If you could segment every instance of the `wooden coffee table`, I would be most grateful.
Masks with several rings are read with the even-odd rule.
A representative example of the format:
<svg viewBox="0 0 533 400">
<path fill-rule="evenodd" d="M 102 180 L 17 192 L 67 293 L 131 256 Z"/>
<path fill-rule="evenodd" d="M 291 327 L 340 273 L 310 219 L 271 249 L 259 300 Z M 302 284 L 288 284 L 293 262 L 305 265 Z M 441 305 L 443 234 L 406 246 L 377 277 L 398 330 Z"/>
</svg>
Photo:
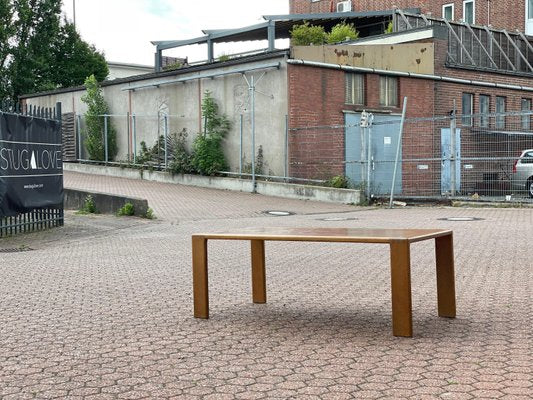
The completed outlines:
<svg viewBox="0 0 533 400">
<path fill-rule="evenodd" d="M 250 228 L 216 233 L 204 233 L 192 235 L 194 314 L 196 318 L 209 318 L 208 281 L 208 240 L 249 240 L 251 244 L 252 296 L 254 303 L 266 303 L 265 241 L 343 242 L 390 244 L 391 273 L 392 313 L 393 336 L 412 337 L 412 311 L 410 265 L 410 244 L 424 240 L 435 239 L 438 312 L 439 317 L 455 318 L 456 313 L 453 244 L 453 234 L 451 230 L 431 229 L 369 229 L 347 228 Z"/>
</svg>

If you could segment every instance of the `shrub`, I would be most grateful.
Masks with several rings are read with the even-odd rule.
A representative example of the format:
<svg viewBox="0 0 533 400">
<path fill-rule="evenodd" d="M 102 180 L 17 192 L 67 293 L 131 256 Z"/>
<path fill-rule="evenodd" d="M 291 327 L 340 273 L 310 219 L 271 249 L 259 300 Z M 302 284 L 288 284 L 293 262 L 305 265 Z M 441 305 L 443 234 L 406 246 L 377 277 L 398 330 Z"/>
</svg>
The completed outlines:
<svg viewBox="0 0 533 400">
<path fill-rule="evenodd" d="M 349 178 L 343 175 L 338 175 L 329 179 L 326 183 L 327 186 L 335 188 L 349 188 L 350 186 Z"/>
<path fill-rule="evenodd" d="M 390 21 L 387 26 L 387 27 L 384 32 L 384 34 L 388 34 L 393 33 L 393 23 L 394 22 Z"/>
<path fill-rule="evenodd" d="M 85 115 L 86 128 L 84 130 L 84 135 L 86 138 L 85 144 L 91 160 L 100 161 L 105 161 L 104 130 L 104 115 L 108 115 L 109 111 L 108 106 L 104 98 L 100 87 L 94 75 L 92 75 L 85 80 L 86 94 L 82 96 L 82 101 L 87 104 L 88 109 Z M 113 160 L 117 153 L 116 131 L 108 119 L 107 132 L 108 160 Z"/>
<path fill-rule="evenodd" d="M 354 24 L 350 24 L 343 22 L 334 26 L 329 34 L 327 34 L 327 43 L 332 44 L 330 43 L 335 43 L 342 42 L 346 40 L 354 40 L 358 38 L 359 34 L 355 28 Z"/>
<path fill-rule="evenodd" d="M 291 36 L 292 44 L 296 46 L 304 46 L 313 44 L 316 45 L 321 45 L 325 43 L 326 39 L 326 34 L 322 26 L 318 26 L 310 25 L 307 21 L 302 24 L 294 26 L 290 32 Z"/>
<path fill-rule="evenodd" d="M 95 213 L 97 212 L 95 203 L 94 199 L 92 195 L 87 195 L 85 199 L 82 207 L 79 211 L 79 214 L 90 214 Z"/>
<path fill-rule="evenodd" d="M 134 215 L 134 206 L 132 203 L 128 202 L 126 203 L 125 203 L 123 207 L 121 207 L 118 211 L 118 215 L 121 216 L 130 216 Z"/>
<path fill-rule="evenodd" d="M 230 129 L 230 123 L 225 115 L 219 115 L 218 110 L 218 106 L 212 97 L 210 92 L 206 90 L 202 105 L 202 115 L 204 119 L 204 132 L 198 134 L 194 141 L 193 148 L 192 165 L 197 172 L 204 175 L 212 175 L 216 172 L 226 169 L 227 165 L 222 146 L 223 139 Z"/>
<path fill-rule="evenodd" d="M 156 217 L 152 208 L 148 208 L 145 215 L 144 214 L 144 218 L 149 219 L 156 219 Z"/>
<path fill-rule="evenodd" d="M 187 150 L 186 145 L 186 141 L 188 133 L 185 127 L 181 132 L 172 134 L 170 137 L 169 150 L 170 155 L 169 160 L 169 168 L 172 173 L 189 173 L 194 171 L 192 164 L 192 157 Z"/>
</svg>

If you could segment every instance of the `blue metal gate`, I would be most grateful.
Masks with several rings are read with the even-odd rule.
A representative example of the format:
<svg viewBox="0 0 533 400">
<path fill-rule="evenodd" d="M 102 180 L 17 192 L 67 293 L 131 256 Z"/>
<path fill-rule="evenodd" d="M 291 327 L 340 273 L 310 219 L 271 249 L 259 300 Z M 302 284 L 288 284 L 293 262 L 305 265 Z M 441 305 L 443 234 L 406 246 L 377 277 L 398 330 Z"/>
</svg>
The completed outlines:
<svg viewBox="0 0 533 400">
<path fill-rule="evenodd" d="M 390 194 L 399 135 L 401 118 L 396 116 L 375 114 L 371 128 L 363 128 L 359 126 L 361 118 L 361 113 L 345 113 L 345 159 L 346 163 L 345 174 L 354 184 L 363 186 L 370 185 L 370 193 L 376 195 Z M 401 149 L 400 149 L 398 169 L 394 189 L 394 194 L 401 194 L 402 188 Z M 367 172 L 368 160 L 370 160 L 370 181 L 368 182 Z M 368 156 L 368 136 L 370 136 L 370 153 Z"/>
</svg>

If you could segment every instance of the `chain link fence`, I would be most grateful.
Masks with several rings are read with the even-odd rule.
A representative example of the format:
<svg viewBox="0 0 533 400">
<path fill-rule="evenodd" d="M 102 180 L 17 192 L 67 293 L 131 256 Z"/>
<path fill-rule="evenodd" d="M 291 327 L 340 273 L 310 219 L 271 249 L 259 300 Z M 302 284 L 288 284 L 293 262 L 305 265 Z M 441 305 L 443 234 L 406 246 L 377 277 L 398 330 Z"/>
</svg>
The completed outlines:
<svg viewBox="0 0 533 400">
<path fill-rule="evenodd" d="M 360 127 L 361 113 L 345 113 L 345 124 L 312 126 L 287 127 L 284 132 L 272 132 L 271 138 L 257 137 L 253 151 L 251 133 L 242 119 L 233 122 L 233 128 L 223 145 L 229 162 L 228 170 L 219 172 L 231 176 L 249 177 L 289 182 L 318 184 L 362 189 L 371 197 L 378 198 L 387 197 L 433 199 L 479 199 L 529 202 L 533 193 L 533 164 L 523 157 L 524 151 L 533 149 L 533 112 L 492 114 L 452 115 L 424 118 L 408 118 L 402 123 L 400 115 L 374 114 L 372 123 L 367 127 Z M 103 155 L 98 161 L 87 152 L 86 121 L 82 115 L 76 117 L 77 160 L 113 163 L 144 164 L 154 168 L 167 169 L 174 158 L 171 136 L 180 135 L 190 153 L 197 131 L 198 117 L 172 116 L 162 112 L 157 115 L 115 115 L 101 116 Z M 105 137 L 109 138 L 112 131 L 115 136 L 117 152 L 105 147 Z M 255 168 L 249 168 L 253 158 Z"/>
</svg>

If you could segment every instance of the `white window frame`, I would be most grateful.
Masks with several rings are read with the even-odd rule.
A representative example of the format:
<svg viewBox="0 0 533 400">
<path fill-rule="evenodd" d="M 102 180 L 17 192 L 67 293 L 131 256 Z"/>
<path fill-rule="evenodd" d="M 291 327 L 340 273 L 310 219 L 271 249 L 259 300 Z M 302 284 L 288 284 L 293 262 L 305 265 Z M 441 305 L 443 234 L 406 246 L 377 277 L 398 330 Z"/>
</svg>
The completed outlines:
<svg viewBox="0 0 533 400">
<path fill-rule="evenodd" d="M 506 117 L 505 113 L 507 112 L 507 97 L 503 96 L 497 96 L 495 102 L 495 109 L 496 113 L 495 122 L 495 128 L 498 129 L 505 129 L 506 125 Z M 500 110 L 500 105 L 503 105 L 503 111 L 501 108 Z M 501 101 L 499 100 L 503 100 L 503 102 Z"/>
<path fill-rule="evenodd" d="M 346 72 L 345 79 L 345 88 L 346 92 L 345 95 L 345 104 L 356 105 L 365 105 L 365 75 L 360 73 L 356 73 Z M 361 97 L 359 102 L 355 99 L 355 95 L 358 90 L 359 89 L 360 93 Z M 360 87 L 358 88 L 356 84 L 358 80 L 360 83 Z M 350 85 L 348 85 L 348 80 L 350 80 Z"/>
<path fill-rule="evenodd" d="M 527 131 L 531 130 L 531 115 L 522 115 L 521 118 L 521 129 L 523 130 L 527 130 Z M 531 98 L 522 98 L 521 101 L 521 111 L 524 112 L 531 112 L 532 102 Z M 524 108 L 524 103 L 528 105 L 527 109 Z"/>
<path fill-rule="evenodd" d="M 452 16 L 450 20 L 455 20 L 455 4 L 453 3 L 450 3 L 442 5 L 442 18 L 445 19 L 445 9 L 449 7 L 451 7 L 451 12 Z"/>
<path fill-rule="evenodd" d="M 482 128 L 488 128 L 489 126 L 490 120 L 489 116 L 490 112 L 490 104 L 491 96 L 486 94 L 480 94 L 479 97 L 479 126 Z M 486 106 L 486 110 L 483 110 L 483 103 L 482 99 L 487 101 Z"/>
<path fill-rule="evenodd" d="M 470 24 L 475 24 L 476 22 L 476 9 L 475 0 L 463 0 L 463 22 L 466 22 L 466 15 L 465 10 L 466 12 L 466 7 L 465 7 L 467 3 L 472 3 L 472 14 L 473 12 L 472 19 L 472 23 Z"/>
<path fill-rule="evenodd" d="M 463 92 L 462 94 L 461 105 L 461 114 L 462 118 L 461 122 L 462 126 L 468 127 L 473 126 L 472 122 L 472 118 L 474 111 L 473 109 L 474 105 L 474 94 L 469 92 Z M 470 112 L 469 114 L 465 113 L 465 97 L 469 97 L 469 104 Z"/>
<path fill-rule="evenodd" d="M 389 107 L 398 107 L 399 84 L 399 80 L 397 76 L 379 75 L 379 102 L 380 106 Z M 390 92 L 390 83 L 394 81 L 395 88 L 395 92 L 394 97 L 391 97 Z M 383 89 L 384 91 L 385 97 L 382 102 L 381 93 Z M 386 82 L 383 88 L 382 82 Z"/>
</svg>

